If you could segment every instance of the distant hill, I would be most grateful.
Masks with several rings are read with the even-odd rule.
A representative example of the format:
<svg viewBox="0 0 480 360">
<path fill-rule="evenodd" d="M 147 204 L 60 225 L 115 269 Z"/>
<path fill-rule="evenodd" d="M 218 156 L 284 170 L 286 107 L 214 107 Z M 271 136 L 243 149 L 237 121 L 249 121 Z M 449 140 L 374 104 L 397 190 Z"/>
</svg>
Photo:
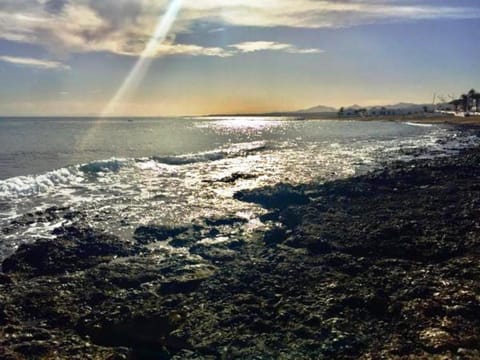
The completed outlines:
<svg viewBox="0 0 480 360">
<path fill-rule="evenodd" d="M 390 111 L 394 111 L 396 113 L 414 113 L 423 111 L 424 107 L 430 108 L 433 106 L 430 104 L 420 104 L 408 103 L 400 102 L 400 103 L 388 105 L 368 106 L 363 106 L 356 104 L 349 106 L 344 107 L 344 111 L 350 111 L 352 112 L 356 110 L 365 109 L 369 112 L 382 109 L 386 109 Z M 338 109 L 329 106 L 319 105 L 306 109 L 296 111 L 292 113 L 300 113 L 307 114 L 318 113 L 316 114 L 325 113 L 337 113 Z"/>
<path fill-rule="evenodd" d="M 406 103 L 400 102 L 400 103 L 388 105 L 368 106 L 363 106 L 356 104 L 343 107 L 343 114 L 346 116 L 373 116 L 396 115 L 404 115 L 425 113 L 425 107 L 429 112 L 433 112 L 434 108 L 433 104 L 422 104 Z M 329 118 L 333 115 L 337 116 L 339 109 L 329 106 L 320 105 L 298 111 L 282 112 L 258 113 L 245 114 L 247 113 L 233 114 L 215 114 L 210 116 L 285 116 L 305 118 Z"/>
<path fill-rule="evenodd" d="M 427 106 L 426 104 L 422 104 L 406 103 L 401 102 L 393 105 L 388 105 L 384 106 L 385 108 L 392 109 L 403 109 L 416 108 L 420 107 Z"/>
<path fill-rule="evenodd" d="M 365 108 L 357 104 L 352 105 L 344 108 L 348 109 L 355 110 Z"/>
<path fill-rule="evenodd" d="M 355 105 L 344 107 L 344 113 L 348 115 L 357 113 L 363 109 L 363 113 L 366 115 L 402 115 L 419 113 L 423 113 L 426 107 L 429 111 L 433 111 L 435 107 L 431 104 L 426 104 L 402 103 L 388 105 L 368 106 L 362 107 L 358 105 Z"/>
<path fill-rule="evenodd" d="M 334 113 L 338 111 L 336 108 L 322 105 L 319 105 L 314 107 L 302 110 L 297 111 L 295 112 L 302 113 Z"/>
</svg>

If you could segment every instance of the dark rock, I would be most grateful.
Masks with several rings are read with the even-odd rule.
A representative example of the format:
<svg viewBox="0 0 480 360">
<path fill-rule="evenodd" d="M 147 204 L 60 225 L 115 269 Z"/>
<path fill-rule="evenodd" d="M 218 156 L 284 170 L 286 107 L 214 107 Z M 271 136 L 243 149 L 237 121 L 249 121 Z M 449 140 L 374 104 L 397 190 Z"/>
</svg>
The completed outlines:
<svg viewBox="0 0 480 360">
<path fill-rule="evenodd" d="M 191 253 L 199 255 L 203 258 L 215 262 L 220 262 L 231 261 L 235 258 L 236 252 L 230 249 L 221 247 L 211 246 L 198 245 L 191 248 L 190 251 Z"/>
<path fill-rule="evenodd" d="M 172 279 L 167 282 L 163 282 L 161 286 L 161 291 L 163 294 L 182 293 L 187 293 L 195 291 L 199 286 L 204 279 L 200 278 L 192 278 L 186 277 L 184 278 L 178 278 Z"/>
<path fill-rule="evenodd" d="M 2 273 L 0 273 L 0 285 L 7 285 L 12 283 L 13 282 L 11 278 L 11 277 L 6 274 Z"/>
<path fill-rule="evenodd" d="M 279 227 L 274 227 L 274 228 L 264 233 L 263 240 L 268 246 L 274 246 L 278 244 L 284 242 L 287 237 L 287 232 L 285 228 Z"/>
<path fill-rule="evenodd" d="M 95 266 L 119 256 L 129 256 L 139 252 L 140 248 L 131 245 L 114 236 L 95 231 L 87 228 L 73 227 L 61 228 L 55 233 L 62 235 L 54 240 L 49 240 L 41 239 L 32 244 L 22 244 L 18 249 L 16 253 L 3 261 L 2 268 L 5 273 L 10 273 L 19 274 L 27 276 L 37 276 L 52 275 L 81 270 Z"/>
<path fill-rule="evenodd" d="M 226 218 L 206 219 L 205 222 L 207 226 L 231 226 L 237 224 L 243 224 L 247 222 L 248 222 L 248 220 L 244 218 L 238 217 L 230 217 Z"/>
<path fill-rule="evenodd" d="M 304 210 L 298 207 L 289 207 L 280 212 L 279 219 L 287 228 L 292 229 L 300 225 L 304 217 L 303 210 L 304 212 Z"/>
<path fill-rule="evenodd" d="M 279 220 L 280 212 L 278 211 L 272 211 L 274 212 L 269 212 L 259 217 L 260 221 L 265 222 L 263 223 L 270 221 L 277 221 Z"/>
<path fill-rule="evenodd" d="M 268 188 L 249 190 L 251 191 L 242 191 L 235 193 L 234 198 L 246 202 L 256 203 L 266 208 L 272 208 L 283 209 L 289 206 L 307 204 L 310 200 L 308 196 L 304 193 L 302 189 L 285 184 L 281 184 L 274 187 Z"/>
<path fill-rule="evenodd" d="M 150 225 L 146 226 L 142 226 L 136 229 L 134 234 L 134 238 L 138 243 L 142 244 L 146 244 L 157 241 L 164 241 L 168 239 L 176 236 L 187 231 L 189 228 L 185 226 L 176 227 L 172 226 L 156 225 Z"/>
<path fill-rule="evenodd" d="M 330 252 L 334 250 L 331 244 L 327 241 L 323 239 L 319 239 L 310 237 L 306 237 L 297 234 L 289 238 L 285 243 L 287 245 L 296 248 L 305 248 L 309 250 L 313 254 L 325 254 Z"/>
<path fill-rule="evenodd" d="M 30 358 L 41 358 L 49 353 L 50 349 L 48 345 L 44 342 L 40 341 L 34 341 L 36 342 L 31 342 L 25 343 L 18 345 L 13 348 L 14 351 L 23 355 Z"/>
<path fill-rule="evenodd" d="M 473 148 L 456 157 L 395 164 L 371 174 L 324 184 L 257 190 L 252 197 L 279 209 L 268 220 L 282 223 L 259 241 L 259 232 L 247 235 L 237 232 L 231 242 L 197 241 L 225 233 L 225 227 L 241 224 L 231 220 L 212 219 L 210 225 L 188 225 L 184 231 L 144 231 L 145 243 L 171 238 L 170 243 L 189 248 L 191 253 L 162 246 L 145 248 L 80 226 L 61 228 L 55 231 L 59 238 L 21 247 L 6 263 L 10 272 L 0 286 L 0 359 L 36 358 L 103 359 L 205 359 L 209 358 L 268 359 L 409 359 L 480 358 L 480 272 L 479 261 L 480 150 Z M 284 192 L 302 194 L 312 200 L 300 205 L 285 201 Z M 36 219 L 41 215 L 31 214 L 28 218 Z M 63 213 L 51 210 L 61 218 Z"/>
<path fill-rule="evenodd" d="M 244 180 L 253 179 L 258 177 L 258 175 L 252 174 L 248 174 L 236 172 L 229 176 L 217 180 L 217 182 L 232 183 L 236 182 L 238 180 Z"/>
<path fill-rule="evenodd" d="M 169 320 L 167 316 L 157 315 L 152 315 L 148 317 L 135 317 L 119 321 L 104 323 L 90 323 L 84 324 L 78 329 L 81 333 L 89 336 L 94 343 L 104 346 L 119 346 L 130 347 L 134 349 L 134 354 L 148 354 L 158 356 L 159 359 L 169 359 L 169 354 L 165 346 L 166 342 L 165 337 L 175 328 Z"/>
</svg>

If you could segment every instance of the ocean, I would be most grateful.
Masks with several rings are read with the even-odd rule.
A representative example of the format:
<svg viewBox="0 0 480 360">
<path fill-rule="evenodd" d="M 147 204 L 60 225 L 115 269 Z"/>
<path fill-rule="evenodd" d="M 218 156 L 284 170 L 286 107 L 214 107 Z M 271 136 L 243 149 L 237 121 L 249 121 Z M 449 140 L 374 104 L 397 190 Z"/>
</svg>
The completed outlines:
<svg viewBox="0 0 480 360">
<path fill-rule="evenodd" d="M 135 229 L 144 224 L 180 224 L 215 218 L 235 217 L 245 219 L 240 225 L 224 226 L 219 234 L 205 237 L 204 242 L 224 242 L 241 233 L 247 235 L 266 227 L 258 218 L 266 211 L 256 205 L 238 201 L 233 198 L 234 192 L 282 183 L 298 184 L 327 181 L 359 175 L 393 161 L 453 154 L 464 148 L 478 144 L 479 140 L 473 132 L 446 125 L 433 125 L 380 121 L 297 120 L 281 117 L 191 117 L 187 118 L 113 118 L 105 119 L 81 118 L 0 118 L 0 260 L 9 255 L 21 244 L 40 238 L 51 238 L 55 228 L 81 219 L 82 223 L 109 232 L 129 241 Z M 53 208 L 61 208 L 76 216 L 34 218 L 34 214 Z"/>
</svg>

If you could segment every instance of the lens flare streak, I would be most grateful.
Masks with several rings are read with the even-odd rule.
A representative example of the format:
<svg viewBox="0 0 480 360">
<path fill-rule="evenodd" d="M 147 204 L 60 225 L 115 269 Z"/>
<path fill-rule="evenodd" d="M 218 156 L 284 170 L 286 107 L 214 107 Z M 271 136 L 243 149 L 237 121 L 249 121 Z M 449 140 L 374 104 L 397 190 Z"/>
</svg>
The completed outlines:
<svg viewBox="0 0 480 360">
<path fill-rule="evenodd" d="M 112 115 L 117 104 L 123 99 L 124 99 L 127 93 L 132 91 L 137 87 L 144 77 L 150 67 L 153 60 L 158 46 L 165 41 L 175 21 L 182 6 L 183 0 L 172 0 L 168 6 L 166 11 L 161 17 L 158 22 L 154 33 L 147 44 L 136 63 L 116 93 L 102 112 L 101 117 Z"/>
</svg>

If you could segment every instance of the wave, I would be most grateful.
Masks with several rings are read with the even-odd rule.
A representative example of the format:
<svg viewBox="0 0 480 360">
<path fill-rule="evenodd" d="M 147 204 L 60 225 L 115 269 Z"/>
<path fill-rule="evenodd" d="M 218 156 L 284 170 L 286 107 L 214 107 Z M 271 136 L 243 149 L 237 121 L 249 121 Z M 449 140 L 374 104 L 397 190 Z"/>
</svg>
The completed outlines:
<svg viewBox="0 0 480 360">
<path fill-rule="evenodd" d="M 38 175 L 20 176 L 0 181 L 0 200 L 7 200 L 27 197 L 45 193 L 51 193 L 68 188 L 96 186 L 98 180 L 102 177 L 112 176 L 126 169 L 128 175 L 120 174 L 120 179 L 112 179 L 112 181 L 128 182 L 128 176 L 131 176 L 130 170 L 134 172 L 139 171 L 152 170 L 170 173 L 178 166 L 216 161 L 247 156 L 260 153 L 267 150 L 289 148 L 294 145 L 275 143 L 274 147 L 265 141 L 250 142 L 233 144 L 210 151 L 173 156 L 161 156 L 132 159 L 113 158 L 105 160 L 101 160 L 65 167 Z M 343 157 L 348 158 L 353 151 L 357 154 L 361 148 L 370 153 L 398 153 L 399 159 L 410 154 L 409 150 L 424 149 L 421 156 L 434 156 L 440 153 L 446 154 L 453 153 L 462 148 L 469 147 L 478 143 L 478 137 L 474 134 L 464 133 L 460 136 L 439 128 L 438 130 L 423 137 L 407 138 L 400 141 L 396 139 L 389 141 L 376 141 L 362 145 L 358 143 L 354 148 L 338 143 L 329 144 L 338 158 Z M 306 148 L 304 153 L 299 153 L 298 161 L 303 161 L 303 156 L 308 155 L 310 150 Z M 424 124 L 411 124 L 415 126 L 423 126 Z"/>
<path fill-rule="evenodd" d="M 46 192 L 59 185 L 65 185 L 80 180 L 78 172 L 74 167 L 68 167 L 51 171 L 41 175 L 23 176 L 15 177 L 0 181 L 0 198 L 13 198 L 31 196 L 42 192 Z"/>
<path fill-rule="evenodd" d="M 111 158 L 113 159 L 95 161 L 85 164 L 79 166 L 79 170 L 87 174 L 97 174 L 103 172 L 118 172 L 122 168 L 127 165 L 129 161 L 126 159 L 121 159 Z"/>
<path fill-rule="evenodd" d="M 228 148 L 210 151 L 176 156 L 160 156 L 152 157 L 151 159 L 157 162 L 169 165 L 184 165 L 204 162 L 217 161 L 229 158 L 247 156 L 253 153 L 263 151 L 268 149 L 267 143 L 263 142 L 256 142 L 233 144 Z"/>
<path fill-rule="evenodd" d="M 406 122 L 405 124 L 410 126 L 427 127 L 431 127 L 435 125 L 431 124 L 417 123 L 413 122 Z"/>
<path fill-rule="evenodd" d="M 42 193 L 47 193 L 61 186 L 77 185 L 85 180 L 85 175 L 97 175 L 101 173 L 112 172 L 117 172 L 123 167 L 127 165 L 128 159 L 113 159 L 94 161 L 89 163 L 65 167 L 47 172 L 43 174 L 37 175 L 20 176 L 11 178 L 4 180 L 0 180 L 0 199 L 11 199 L 36 195 Z"/>
<path fill-rule="evenodd" d="M 121 169 L 136 163 L 146 164 L 148 166 L 136 166 L 141 169 L 146 169 L 154 165 L 148 162 L 153 161 L 158 164 L 169 165 L 183 165 L 196 163 L 222 160 L 223 159 L 244 156 L 267 148 L 265 142 L 246 143 L 234 144 L 228 148 L 206 152 L 176 156 L 154 157 L 146 159 L 122 159 L 114 158 L 89 162 L 84 164 L 70 166 L 47 172 L 43 174 L 15 177 L 4 180 L 0 180 L 0 199 L 12 199 L 36 195 L 42 193 L 47 193 L 61 186 L 72 186 L 79 185 L 86 180 L 91 180 L 97 177 L 110 173 L 118 173 Z"/>
</svg>

